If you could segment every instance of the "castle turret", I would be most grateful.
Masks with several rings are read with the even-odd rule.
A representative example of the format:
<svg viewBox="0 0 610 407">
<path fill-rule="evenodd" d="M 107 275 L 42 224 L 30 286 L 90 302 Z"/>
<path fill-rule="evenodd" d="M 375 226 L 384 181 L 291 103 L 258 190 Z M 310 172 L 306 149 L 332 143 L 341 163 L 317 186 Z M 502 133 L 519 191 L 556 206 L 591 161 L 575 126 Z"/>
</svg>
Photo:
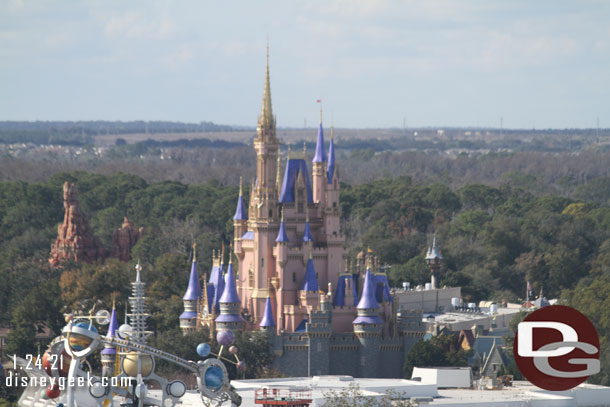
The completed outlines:
<svg viewBox="0 0 610 407">
<path fill-rule="evenodd" d="M 271 300 L 269 295 L 266 300 L 264 313 L 263 318 L 258 326 L 264 331 L 273 331 L 273 329 L 276 325 L 273 313 Z"/>
<path fill-rule="evenodd" d="M 334 138 L 334 130 L 331 126 L 331 137 L 329 145 L 328 159 L 327 168 L 327 183 L 332 184 L 335 173 L 335 161 Z"/>
<path fill-rule="evenodd" d="M 196 329 L 197 325 L 197 312 L 202 295 L 202 291 L 199 282 L 197 267 L 196 252 L 196 243 L 193 246 L 194 251 L 188 286 L 184 296 L 183 295 L 184 311 L 180 316 L 180 327 L 183 333 L 185 334 Z"/>
<path fill-rule="evenodd" d="M 306 210 L 306 221 L 303 236 L 302 241 L 306 243 L 313 242 L 313 237 L 311 232 L 309 219 L 308 210 Z"/>
<path fill-rule="evenodd" d="M 103 368 L 103 376 L 112 376 L 114 372 L 114 366 L 116 359 L 116 348 L 111 345 L 105 344 L 104 348 L 101 352 L 101 360 Z M 113 306 L 111 316 L 108 327 L 108 331 L 105 338 L 111 339 L 115 337 L 115 334 L 118 329 L 118 325 L 115 306 L 113 301 Z"/>
<path fill-rule="evenodd" d="M 316 145 L 315 154 L 312 163 L 313 193 L 313 200 L 323 206 L 325 205 L 326 173 L 326 160 L 324 147 L 324 140 L 322 120 L 322 110 L 320 110 L 320 120 Z"/>
<path fill-rule="evenodd" d="M 306 266 L 306 270 L 303 282 L 302 283 L 299 294 L 300 300 L 302 306 L 314 308 L 318 306 L 320 300 L 319 287 L 317 276 L 314 266 L 312 255 L 311 242 L 309 244 L 309 258 Z"/>
<path fill-rule="evenodd" d="M 436 235 L 435 233 L 432 246 L 428 248 L 427 253 L 425 259 L 430 269 L 431 275 L 431 289 L 436 289 L 436 281 L 442 262 L 443 257 L 437 245 Z"/>
<path fill-rule="evenodd" d="M 285 226 L 284 217 L 283 213 L 282 213 L 280 225 L 278 232 L 278 234 L 275 241 L 277 243 L 286 243 L 289 241 L 288 236 L 286 232 Z"/>
<path fill-rule="evenodd" d="M 357 306 L 357 318 L 353 320 L 354 332 L 360 343 L 360 377 L 378 376 L 379 346 L 383 324 L 383 322 L 379 316 L 379 306 L 375 297 L 375 278 L 368 267 L 363 284 L 363 289 L 360 300 Z"/>
<path fill-rule="evenodd" d="M 225 284 L 223 293 L 219 300 L 220 308 L 220 315 L 215 319 L 217 331 L 229 330 L 238 331 L 243 330 L 245 322 L 241 315 L 241 305 L 237 290 L 231 257 L 233 256 L 231 251 L 228 269 L 225 278 Z"/>
<path fill-rule="evenodd" d="M 236 247 L 236 251 L 241 251 L 241 236 L 245 233 L 247 229 L 247 225 L 248 217 L 243 197 L 243 181 L 240 176 L 240 182 L 239 195 L 236 210 L 233 218 L 234 230 L 234 239 Z"/>
</svg>

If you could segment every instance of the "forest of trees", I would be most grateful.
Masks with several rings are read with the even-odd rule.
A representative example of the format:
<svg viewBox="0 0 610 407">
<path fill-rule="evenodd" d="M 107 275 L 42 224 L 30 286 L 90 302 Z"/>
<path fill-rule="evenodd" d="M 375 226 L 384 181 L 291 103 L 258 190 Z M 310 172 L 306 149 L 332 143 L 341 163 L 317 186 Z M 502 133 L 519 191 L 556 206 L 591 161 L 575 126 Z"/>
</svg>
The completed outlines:
<svg viewBox="0 0 610 407">
<path fill-rule="evenodd" d="M 496 186 L 475 183 L 457 187 L 439 182 L 416 182 L 408 176 L 398 176 L 356 185 L 342 184 L 341 205 L 344 220 L 342 225 L 352 255 L 369 245 L 383 262 L 391 266 L 389 273 L 391 284 L 398 287 L 402 281 L 410 281 L 412 285 L 423 284 L 429 275 L 423 256 L 435 231 L 445 258 L 439 277 L 439 285 L 462 286 L 465 301 L 486 299 L 516 301 L 525 296 L 525 284 L 528 279 L 536 292 L 543 289 L 546 297 L 557 297 L 582 311 L 593 321 L 602 339 L 602 355 L 608 358 L 610 330 L 610 179 L 601 177 L 575 187 L 570 194 L 535 194 L 527 183 L 507 181 Z M 63 216 L 62 183 L 66 180 L 77 183 L 81 205 L 95 233 L 107 246 L 113 230 L 120 226 L 124 215 L 147 231 L 133 249 L 133 258 L 142 261 L 151 311 L 150 326 L 159 333 L 155 340 L 170 350 L 180 351 L 187 345 L 167 338 L 179 337 L 178 318 L 187 281 L 192 241 L 198 241 L 200 270 L 209 271 L 211 251 L 232 240 L 232 219 L 238 192 L 237 186 L 212 182 L 185 184 L 176 181 L 148 182 L 138 176 L 121 173 L 103 175 L 85 172 L 56 173 L 42 182 L 0 181 L 0 325 L 13 327 L 7 350 L 23 353 L 32 351 L 34 323 L 44 322 L 57 333 L 63 322 L 62 312 L 90 307 L 92 302 L 99 301 L 109 307 L 112 295 L 117 294 L 117 309 L 122 319 L 136 262 L 124 263 L 110 259 L 101 264 L 64 263 L 62 270 L 48 267 L 49 249 Z M 592 380 L 610 384 L 609 360 L 604 362 L 602 373 Z"/>
</svg>

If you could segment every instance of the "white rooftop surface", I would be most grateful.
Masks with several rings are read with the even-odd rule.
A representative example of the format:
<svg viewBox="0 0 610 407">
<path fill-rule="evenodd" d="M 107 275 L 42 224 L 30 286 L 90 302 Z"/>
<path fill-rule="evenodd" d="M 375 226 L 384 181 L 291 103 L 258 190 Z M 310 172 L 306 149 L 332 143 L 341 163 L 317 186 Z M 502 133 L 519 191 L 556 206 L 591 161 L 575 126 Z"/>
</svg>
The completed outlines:
<svg viewBox="0 0 610 407">
<path fill-rule="evenodd" d="M 438 391 L 440 397 L 434 399 L 430 406 L 456 407 L 471 406 L 508 407 L 559 407 L 610 406 L 610 387 L 583 384 L 571 390 L 560 392 L 551 392 L 540 389 L 527 382 L 514 382 L 513 387 L 506 387 L 502 390 L 442 389 Z"/>
<path fill-rule="evenodd" d="M 482 318 L 489 318 L 495 316 L 488 313 L 462 312 L 452 311 L 442 313 L 428 313 L 425 315 L 433 315 L 436 323 L 449 323 L 469 321 L 475 321 Z M 503 308 L 497 308 L 497 315 L 503 315 L 514 314 L 518 313 L 521 309 Z M 424 317 L 424 322 L 426 319 Z"/>
<path fill-rule="evenodd" d="M 261 388 L 312 389 L 312 407 L 324 405 L 324 394 L 331 390 L 339 392 L 353 383 L 358 385 L 364 395 L 379 399 L 386 391 L 391 390 L 396 393 L 403 393 L 408 398 L 421 398 L 433 397 L 432 401 L 419 405 L 450 407 L 463 407 L 468 406 L 483 407 L 563 407 L 599 406 L 610 407 L 610 387 L 584 384 L 566 392 L 549 392 L 538 388 L 527 382 L 515 382 L 512 387 L 506 387 L 502 390 L 444 389 L 437 389 L 436 384 L 428 384 L 402 379 L 386 379 L 352 378 L 348 376 L 316 376 L 312 378 L 297 378 L 263 379 L 231 381 L 233 385 L 242 397 L 242 406 L 247 407 L 254 406 L 254 391 Z M 201 402 L 197 393 L 183 396 L 183 406 L 199 406 Z M 222 405 L 229 406 L 229 402 Z"/>
</svg>

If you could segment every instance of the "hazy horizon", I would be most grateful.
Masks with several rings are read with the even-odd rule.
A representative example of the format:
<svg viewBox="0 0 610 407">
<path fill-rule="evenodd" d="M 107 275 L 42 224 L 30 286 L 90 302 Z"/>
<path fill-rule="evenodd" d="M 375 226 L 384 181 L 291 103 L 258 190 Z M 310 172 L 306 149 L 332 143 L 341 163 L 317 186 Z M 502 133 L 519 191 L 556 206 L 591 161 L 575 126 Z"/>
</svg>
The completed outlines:
<svg viewBox="0 0 610 407">
<path fill-rule="evenodd" d="M 610 115 L 606 100 L 610 90 L 608 71 L 610 64 L 610 3 L 599 1 L 425 1 L 390 2 L 359 0 L 318 1 L 289 3 L 276 1 L 216 3 L 200 2 L 139 1 L 129 2 L 90 0 L 80 2 L 11 0 L 0 12 L 1 87 L 0 120 L 20 121 L 91 120 L 210 122 L 238 126 L 255 127 L 261 103 L 266 43 L 269 37 L 272 99 L 279 128 L 313 128 L 319 120 L 319 97 L 324 101 L 324 127 L 357 128 L 421 128 L 588 129 L 609 127 Z"/>
</svg>

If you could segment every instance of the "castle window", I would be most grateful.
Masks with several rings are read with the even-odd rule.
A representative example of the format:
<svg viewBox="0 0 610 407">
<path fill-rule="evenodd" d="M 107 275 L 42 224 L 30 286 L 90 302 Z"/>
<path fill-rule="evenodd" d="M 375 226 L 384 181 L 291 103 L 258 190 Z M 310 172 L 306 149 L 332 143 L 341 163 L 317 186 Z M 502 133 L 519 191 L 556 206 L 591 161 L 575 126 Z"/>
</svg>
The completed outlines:
<svg viewBox="0 0 610 407">
<path fill-rule="evenodd" d="M 300 213 L 302 213 L 304 210 L 303 202 L 300 201 L 298 204 L 297 211 Z"/>
<path fill-rule="evenodd" d="M 293 283 L 296 283 L 296 274 L 294 271 L 292 274 L 292 279 Z"/>
<path fill-rule="evenodd" d="M 264 268 L 264 257 L 261 257 L 260 266 L 262 268 Z"/>
<path fill-rule="evenodd" d="M 254 285 L 254 269 L 251 267 L 248 272 L 248 284 L 251 289 Z"/>
<path fill-rule="evenodd" d="M 332 204 L 333 208 L 336 208 L 337 204 L 336 202 L 333 202 L 333 206 Z"/>
<path fill-rule="evenodd" d="M 269 209 L 269 216 L 270 218 L 274 216 L 271 214 L 273 214 L 272 209 Z"/>
</svg>

